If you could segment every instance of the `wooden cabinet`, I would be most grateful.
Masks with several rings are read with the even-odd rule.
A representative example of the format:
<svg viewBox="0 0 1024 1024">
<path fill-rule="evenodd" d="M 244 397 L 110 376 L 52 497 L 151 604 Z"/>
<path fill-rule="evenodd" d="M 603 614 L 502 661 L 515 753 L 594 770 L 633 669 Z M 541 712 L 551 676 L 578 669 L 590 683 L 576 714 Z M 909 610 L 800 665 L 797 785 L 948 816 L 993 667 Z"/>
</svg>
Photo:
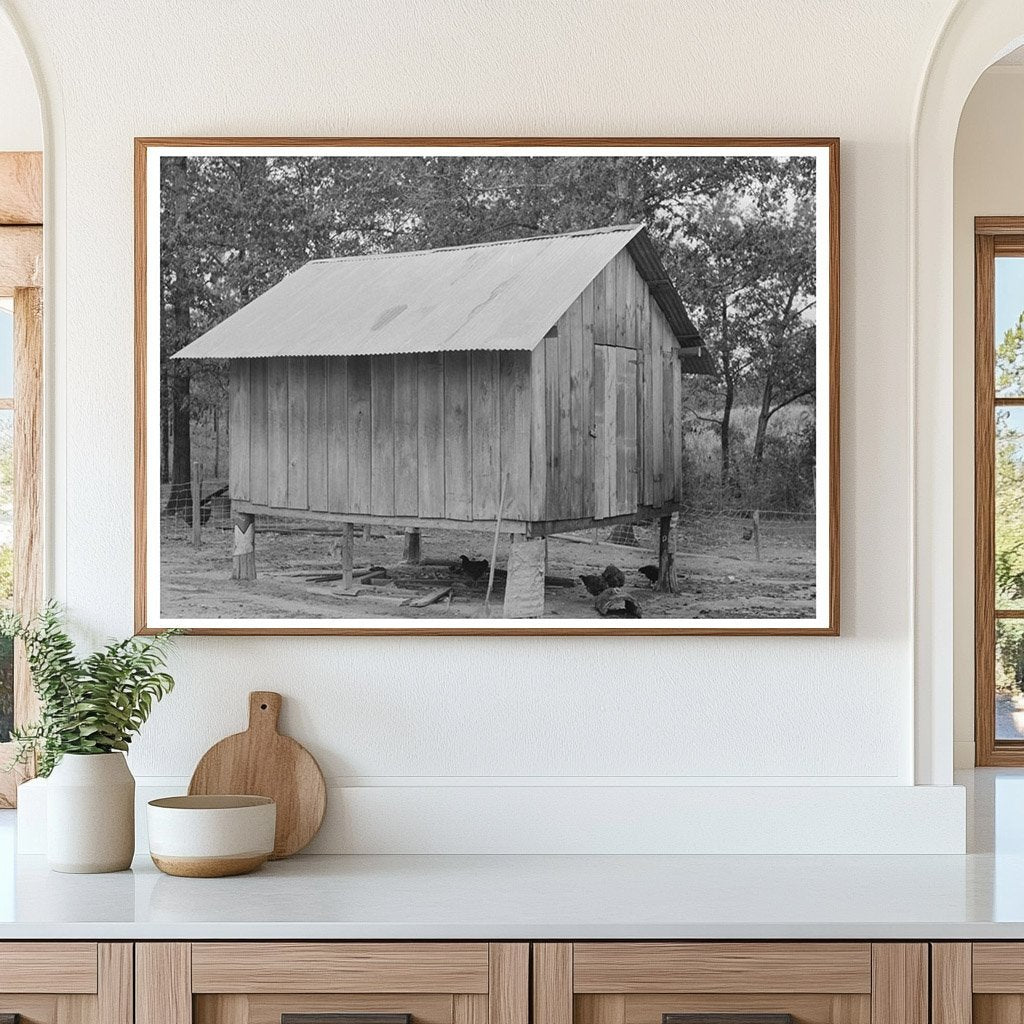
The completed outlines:
<svg viewBox="0 0 1024 1024">
<path fill-rule="evenodd" d="M 529 944 L 521 943 L 449 942 L 344 943 L 274 942 L 215 942 L 207 943 L 140 943 L 136 948 L 136 1024 L 280 1024 L 286 1015 L 290 1024 L 402 1024 L 407 1014 L 411 1024 L 529 1024 Z M 359 1015 L 332 1018 L 325 1015 Z"/>
<path fill-rule="evenodd" d="M 785 1024 L 789 1014 L 794 1024 L 928 1024 L 929 949 L 924 943 L 638 942 L 604 942 L 600 943 L 540 943 L 533 946 L 533 1024 L 711 1024 L 704 1015 L 732 1015 L 731 1024 Z M 717 1017 L 719 1024 L 730 1024 L 730 1017 Z"/>
<path fill-rule="evenodd" d="M 62 942 L 0 942 L 0 1017 L 17 1015 L 22 1024 L 132 1024 L 132 943 Z"/>
<path fill-rule="evenodd" d="M 1024 942 L 978 942 L 974 943 L 937 943 L 932 945 L 933 1011 L 934 1024 L 1016 1024 L 1024 1019 Z"/>
</svg>

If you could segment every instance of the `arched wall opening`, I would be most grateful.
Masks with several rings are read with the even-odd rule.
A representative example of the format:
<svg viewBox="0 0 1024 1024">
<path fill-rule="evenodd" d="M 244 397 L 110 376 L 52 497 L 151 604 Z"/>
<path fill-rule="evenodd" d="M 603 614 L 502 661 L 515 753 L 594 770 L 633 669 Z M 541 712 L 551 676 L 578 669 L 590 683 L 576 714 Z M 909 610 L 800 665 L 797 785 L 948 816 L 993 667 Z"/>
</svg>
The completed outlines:
<svg viewBox="0 0 1024 1024">
<path fill-rule="evenodd" d="M 956 297 L 964 274 L 957 247 L 963 242 L 955 228 L 954 160 L 960 119 L 974 86 L 991 65 L 1024 42 L 1024 10 L 1016 0 L 963 0 L 951 13 L 940 34 L 922 82 L 911 147 L 911 314 L 914 393 L 914 535 L 915 779 L 920 784 L 943 785 L 953 781 L 955 717 L 957 741 L 962 742 L 964 694 L 973 696 L 973 609 L 973 496 L 972 473 L 973 431 L 964 437 L 972 422 L 973 390 L 963 380 L 963 365 L 973 366 L 973 329 L 964 337 Z M 956 759 L 962 763 L 969 753 L 961 748 Z"/>
</svg>

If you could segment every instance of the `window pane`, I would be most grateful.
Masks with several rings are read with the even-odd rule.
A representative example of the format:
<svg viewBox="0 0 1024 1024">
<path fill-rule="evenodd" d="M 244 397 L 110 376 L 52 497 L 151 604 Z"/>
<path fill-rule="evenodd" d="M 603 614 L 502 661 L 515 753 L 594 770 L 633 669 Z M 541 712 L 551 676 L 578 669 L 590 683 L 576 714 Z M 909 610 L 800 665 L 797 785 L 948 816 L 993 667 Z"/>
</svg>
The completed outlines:
<svg viewBox="0 0 1024 1024">
<path fill-rule="evenodd" d="M 1024 740 L 1024 624 L 1019 620 L 996 620 L 996 689 L 995 698 L 996 740 Z"/>
<path fill-rule="evenodd" d="M 995 260 L 995 388 L 997 397 L 1024 397 L 1024 257 L 1000 257 Z"/>
<path fill-rule="evenodd" d="M 13 398 L 13 315 L 11 311 L 0 307 L 0 397 Z"/>
<path fill-rule="evenodd" d="M 1024 407 L 997 408 L 995 428 L 995 605 L 997 609 L 1024 609 Z"/>
<path fill-rule="evenodd" d="M 13 596 L 13 414 L 10 410 L 0 410 L 0 606 L 9 607 Z M 13 722 L 13 645 L 9 640 L 0 639 L 0 742 L 8 741 Z"/>
</svg>

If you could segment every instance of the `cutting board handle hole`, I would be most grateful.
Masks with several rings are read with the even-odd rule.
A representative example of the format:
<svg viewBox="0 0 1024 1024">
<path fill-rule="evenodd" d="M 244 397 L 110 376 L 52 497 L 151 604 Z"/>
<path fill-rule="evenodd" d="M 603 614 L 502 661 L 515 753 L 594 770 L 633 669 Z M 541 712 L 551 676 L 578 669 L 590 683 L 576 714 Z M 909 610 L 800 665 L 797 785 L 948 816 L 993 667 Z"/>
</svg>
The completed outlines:
<svg viewBox="0 0 1024 1024">
<path fill-rule="evenodd" d="M 267 710 L 268 706 L 265 702 L 260 705 L 261 710 Z"/>
</svg>

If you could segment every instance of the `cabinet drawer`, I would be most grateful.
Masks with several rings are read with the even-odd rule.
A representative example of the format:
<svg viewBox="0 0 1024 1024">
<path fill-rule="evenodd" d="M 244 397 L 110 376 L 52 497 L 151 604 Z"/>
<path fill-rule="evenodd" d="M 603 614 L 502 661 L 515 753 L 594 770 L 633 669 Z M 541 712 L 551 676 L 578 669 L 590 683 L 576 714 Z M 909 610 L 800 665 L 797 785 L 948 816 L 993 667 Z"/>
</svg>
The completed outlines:
<svg viewBox="0 0 1024 1024">
<path fill-rule="evenodd" d="M 656 993 L 660 992 L 753 993 L 871 993 L 871 946 L 865 943 L 576 943 L 573 952 L 573 987 L 575 993 Z"/>
<path fill-rule="evenodd" d="M 88 942 L 0 942 L 0 993 L 42 993 L 91 994 L 97 992 L 98 975 L 97 944 Z"/>
<path fill-rule="evenodd" d="M 17 1015 L 24 1024 L 132 1024 L 132 946 L 128 943 L 54 942 L 0 942 L 0 1018 Z"/>
<path fill-rule="evenodd" d="M 529 945 L 524 943 L 443 942 L 204 942 L 200 943 L 140 943 L 136 948 L 137 1024 L 406 1024 L 529 1024 Z"/>
<path fill-rule="evenodd" d="M 924 943 L 880 944 L 849 942 L 589 942 L 585 943 L 535 943 L 533 965 L 534 1024 L 908 1024 L 927 1024 L 928 990 L 928 951 Z"/>
<path fill-rule="evenodd" d="M 351 993 L 370 992 L 435 993 L 488 993 L 489 955 L 488 943 L 409 943 L 195 943 L 192 947 L 192 985 L 194 993 Z"/>
</svg>

